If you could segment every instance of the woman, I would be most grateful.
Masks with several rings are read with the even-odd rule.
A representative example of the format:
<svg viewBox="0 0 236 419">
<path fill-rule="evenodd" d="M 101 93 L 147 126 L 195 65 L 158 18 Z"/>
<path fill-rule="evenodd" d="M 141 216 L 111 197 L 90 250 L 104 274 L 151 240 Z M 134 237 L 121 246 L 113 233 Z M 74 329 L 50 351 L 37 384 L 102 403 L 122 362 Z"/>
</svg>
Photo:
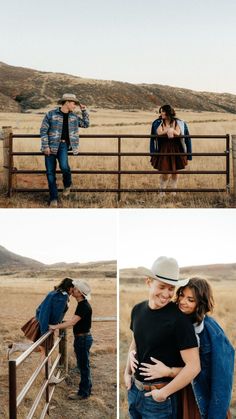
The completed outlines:
<svg viewBox="0 0 236 419">
<path fill-rule="evenodd" d="M 185 153 L 183 152 L 191 153 L 191 138 L 177 138 L 182 135 L 189 135 L 188 127 L 184 121 L 176 118 L 175 110 L 169 105 L 164 105 L 159 108 L 160 117 L 152 123 L 152 128 L 151 135 L 158 135 L 157 139 L 151 137 L 150 146 L 150 153 Z M 177 187 L 177 176 L 176 171 L 179 170 L 184 169 L 187 164 L 187 160 L 191 160 L 192 156 L 176 155 L 168 155 L 164 156 L 156 155 L 151 157 L 151 163 L 154 168 L 160 171 L 169 171 L 173 172 L 171 175 L 167 174 L 160 174 L 160 188 L 165 189 L 168 183 L 169 177 L 171 177 L 170 187 L 176 189 Z"/>
<path fill-rule="evenodd" d="M 71 319 L 60 324 L 50 325 L 50 330 L 63 329 L 73 326 L 74 340 L 74 349 L 77 361 L 77 366 L 80 372 L 80 376 L 81 378 L 78 391 L 69 395 L 69 399 L 76 400 L 87 399 L 91 393 L 92 383 L 90 371 L 89 353 L 93 340 L 90 330 L 91 329 L 92 315 L 92 308 L 88 301 L 90 298 L 91 291 L 89 286 L 86 282 L 79 280 L 74 280 L 73 283 L 74 288 L 73 291 L 73 295 L 78 304 L 75 313 Z"/>
<path fill-rule="evenodd" d="M 213 419 L 223 419 L 230 418 L 229 406 L 230 404 L 233 381 L 234 357 L 234 350 L 224 332 L 215 320 L 207 315 L 208 312 L 212 312 L 214 305 L 212 290 L 209 284 L 206 280 L 199 278 L 192 278 L 185 287 L 180 287 L 177 291 L 176 301 L 180 310 L 190 317 L 194 326 L 196 334 L 199 340 L 200 348 L 201 371 L 199 375 L 193 380 L 192 385 L 187 386 L 182 392 L 182 405 L 183 411 L 180 416 L 182 419 L 198 419 L 202 418 Z M 159 361 L 152 358 L 154 365 L 148 364 L 144 364 L 140 369 L 146 380 L 168 376 L 173 377 L 177 375 L 181 368 L 170 368 Z M 153 396 L 154 400 L 156 389 L 148 394 Z"/>
<path fill-rule="evenodd" d="M 49 292 L 45 298 L 36 310 L 36 315 L 32 318 L 21 328 L 27 338 L 31 340 L 32 342 L 36 342 L 39 338 L 49 330 L 49 324 L 55 324 L 62 321 L 64 315 L 68 308 L 69 297 L 72 293 L 74 287 L 73 282 L 71 278 L 64 278 L 61 282 L 53 291 Z M 20 351 L 24 351 L 29 348 L 31 344 L 25 343 L 14 343 L 10 346 L 9 344 L 8 357 L 14 352 Z M 49 344 L 52 348 L 53 339 L 50 340 Z M 45 353 L 44 347 L 40 347 L 41 351 Z"/>
</svg>

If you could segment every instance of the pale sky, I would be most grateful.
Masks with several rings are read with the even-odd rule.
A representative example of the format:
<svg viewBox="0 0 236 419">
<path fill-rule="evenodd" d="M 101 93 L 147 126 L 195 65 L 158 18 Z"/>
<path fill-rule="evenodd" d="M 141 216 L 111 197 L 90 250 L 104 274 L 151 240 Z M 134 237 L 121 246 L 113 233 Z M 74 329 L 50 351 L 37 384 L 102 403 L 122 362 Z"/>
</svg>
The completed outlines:
<svg viewBox="0 0 236 419">
<path fill-rule="evenodd" d="M 1 47 L 0 60 L 11 65 L 27 67 L 45 71 L 61 72 L 84 77 L 140 83 L 154 83 L 189 88 L 193 90 L 236 93 L 235 75 L 236 71 L 236 30 L 236 0 L 169 0 L 165 2 L 158 0 L 86 0 L 71 0 L 67 3 L 63 0 L 20 0 L 7 0 L 1 6 L 1 20 L 0 31 Z"/>
<path fill-rule="evenodd" d="M 117 256 L 117 213 L 106 209 L 100 210 L 84 209 L 76 210 L 70 209 L 66 210 L 10 209 L 0 209 L 0 244 L 9 250 L 22 256 L 29 257 L 44 263 L 71 262 L 85 262 L 107 260 L 116 260 Z"/>
<path fill-rule="evenodd" d="M 150 269 L 153 262 L 160 256 L 175 257 L 181 267 L 187 266 L 223 263 L 236 263 L 236 213 L 234 209 L 221 210 L 211 209 L 163 209 L 155 210 L 149 209 L 147 210 L 124 210 L 120 212 L 119 219 L 119 243 L 118 252 L 119 268 L 135 268 L 139 266 L 144 266 Z"/>
<path fill-rule="evenodd" d="M 162 255 L 176 258 L 181 266 L 223 263 L 236 263 L 236 216 L 235 209 L 141 209 L 59 209 L 54 210 L 30 209 L 0 209 L 0 245 L 17 254 L 35 259 L 44 263 L 69 262 L 84 262 L 118 259 L 119 268 L 126 268 L 142 266 L 150 267 L 156 258 Z"/>
</svg>

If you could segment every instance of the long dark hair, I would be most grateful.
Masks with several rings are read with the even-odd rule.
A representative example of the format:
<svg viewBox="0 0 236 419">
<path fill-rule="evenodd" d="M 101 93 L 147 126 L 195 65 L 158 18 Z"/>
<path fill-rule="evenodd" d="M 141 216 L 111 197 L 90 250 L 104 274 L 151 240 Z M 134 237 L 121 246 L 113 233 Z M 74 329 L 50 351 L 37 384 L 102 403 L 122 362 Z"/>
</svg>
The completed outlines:
<svg viewBox="0 0 236 419">
<path fill-rule="evenodd" d="M 74 287 L 73 282 L 73 280 L 72 279 L 67 277 L 68 278 L 65 278 L 61 281 L 59 285 L 54 287 L 54 289 L 60 291 L 64 291 L 68 293 L 69 289 Z"/>
<path fill-rule="evenodd" d="M 162 106 L 159 109 L 159 113 L 164 112 L 165 112 L 167 116 L 170 120 L 171 123 L 175 121 L 176 117 L 176 114 L 174 108 L 173 108 L 168 104 L 166 104 Z"/>
<path fill-rule="evenodd" d="M 196 306 L 195 317 L 198 324 L 203 320 L 205 314 L 213 311 L 214 305 L 214 301 L 212 289 L 209 283 L 205 279 L 197 277 L 193 277 L 195 278 L 191 278 L 186 286 L 178 288 L 176 295 L 176 299 L 177 305 L 184 289 L 187 288 L 192 289 L 194 297 L 196 301 Z"/>
</svg>

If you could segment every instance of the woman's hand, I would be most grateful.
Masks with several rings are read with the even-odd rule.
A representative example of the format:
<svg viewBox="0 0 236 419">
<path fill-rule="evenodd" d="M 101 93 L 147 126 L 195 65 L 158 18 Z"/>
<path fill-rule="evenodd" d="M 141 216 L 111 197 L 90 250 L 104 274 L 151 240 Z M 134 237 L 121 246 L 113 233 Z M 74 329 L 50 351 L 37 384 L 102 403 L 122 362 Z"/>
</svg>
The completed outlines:
<svg viewBox="0 0 236 419">
<path fill-rule="evenodd" d="M 124 379 L 125 385 L 127 390 L 130 390 L 132 383 L 132 375 L 126 372 L 124 374 Z"/>
<path fill-rule="evenodd" d="M 50 325 L 49 323 L 49 330 L 53 330 L 53 331 L 57 329 L 57 325 Z"/>
<path fill-rule="evenodd" d="M 129 353 L 129 355 L 130 367 L 133 374 L 134 374 L 138 366 L 138 360 L 136 358 L 136 352 L 135 350 L 131 350 Z"/>
<path fill-rule="evenodd" d="M 152 396 L 153 400 L 157 402 L 162 402 L 166 400 L 168 396 L 169 395 L 165 394 L 165 388 L 161 389 L 156 389 L 145 393 L 145 397 Z"/>
<path fill-rule="evenodd" d="M 168 377 L 170 374 L 170 368 L 167 366 L 162 362 L 152 357 L 150 357 L 151 361 L 155 362 L 153 363 L 155 364 L 141 363 L 142 366 L 138 369 L 143 372 L 139 375 L 145 376 L 144 380 L 149 380 L 157 378 Z"/>
<path fill-rule="evenodd" d="M 173 138 L 174 136 L 174 128 L 171 127 L 167 129 L 167 134 L 168 138 Z"/>
</svg>

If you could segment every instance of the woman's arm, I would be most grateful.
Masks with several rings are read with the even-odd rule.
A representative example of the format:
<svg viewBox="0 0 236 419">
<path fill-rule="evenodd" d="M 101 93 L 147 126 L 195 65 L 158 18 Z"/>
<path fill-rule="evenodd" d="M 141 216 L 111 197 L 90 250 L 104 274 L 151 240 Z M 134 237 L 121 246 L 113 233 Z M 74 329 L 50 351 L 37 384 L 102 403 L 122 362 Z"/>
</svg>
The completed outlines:
<svg viewBox="0 0 236 419">
<path fill-rule="evenodd" d="M 175 136 L 179 136 L 181 133 L 180 127 L 177 124 L 175 128 L 171 127 L 166 127 L 162 125 L 160 125 L 157 130 L 157 134 L 160 135 L 166 135 L 170 138 L 173 138 Z"/>
<path fill-rule="evenodd" d="M 136 344 L 134 338 L 135 337 L 133 337 L 129 348 L 127 360 L 124 376 L 124 379 L 127 390 L 129 390 L 131 387 L 132 369 L 131 370 L 130 359 L 130 353 L 131 351 L 135 351 L 136 353 Z"/>
<path fill-rule="evenodd" d="M 138 366 L 138 360 L 136 358 L 136 350 L 132 350 L 130 351 L 129 352 L 129 357 L 131 372 L 134 374 Z"/>
<path fill-rule="evenodd" d="M 168 128 L 167 128 L 161 123 L 158 128 L 157 131 L 157 135 L 162 135 L 167 134 Z"/>
<path fill-rule="evenodd" d="M 160 361 L 152 357 L 150 358 L 154 363 L 155 364 L 141 363 L 142 366 L 138 369 L 143 372 L 139 374 L 143 376 L 145 376 L 144 380 L 150 380 L 158 378 L 167 377 L 175 378 L 182 369 L 182 367 L 168 367 L 167 365 Z"/>
<path fill-rule="evenodd" d="M 52 330 L 61 329 L 65 329 L 65 328 L 74 326 L 77 322 L 81 320 L 81 317 L 77 315 L 75 315 L 69 320 L 65 321 L 65 322 L 54 325 L 49 325 L 49 329 Z"/>
<path fill-rule="evenodd" d="M 180 351 L 181 356 L 185 364 L 185 365 L 179 373 L 173 380 L 160 390 L 153 390 L 150 392 L 145 393 L 145 396 L 152 396 L 154 400 L 158 402 L 165 401 L 167 397 L 188 385 L 199 373 L 201 369 L 200 365 L 199 352 L 199 348 L 191 348 L 184 350 Z"/>
</svg>

